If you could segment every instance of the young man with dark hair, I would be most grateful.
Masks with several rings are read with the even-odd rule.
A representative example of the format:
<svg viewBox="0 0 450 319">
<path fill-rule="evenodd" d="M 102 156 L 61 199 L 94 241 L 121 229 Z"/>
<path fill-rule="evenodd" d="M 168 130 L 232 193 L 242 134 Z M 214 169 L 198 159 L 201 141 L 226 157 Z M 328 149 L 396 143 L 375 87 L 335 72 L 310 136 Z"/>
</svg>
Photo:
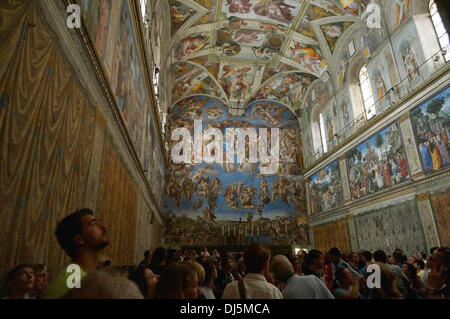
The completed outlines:
<svg viewBox="0 0 450 319">
<path fill-rule="evenodd" d="M 270 272 L 270 251 L 266 248 L 259 244 L 251 244 L 244 253 L 244 261 L 246 266 L 247 274 L 243 279 L 236 280 L 228 284 L 226 287 L 222 299 L 283 299 L 282 295 L 279 289 L 267 281 L 264 275 Z"/>
<path fill-rule="evenodd" d="M 372 259 L 372 253 L 369 251 L 366 251 L 362 252 L 361 256 L 362 262 L 363 260 L 364 266 L 361 268 L 360 273 L 363 275 L 365 275 L 367 268 L 367 266 L 371 263 Z"/>
<path fill-rule="evenodd" d="M 80 280 L 89 273 L 97 269 L 99 262 L 99 256 L 102 250 L 109 245 L 110 241 L 107 235 L 106 227 L 96 218 L 90 209 L 85 208 L 76 211 L 64 218 L 58 225 L 55 233 L 58 241 L 61 247 L 71 259 L 71 264 L 75 264 L 79 266 L 80 270 Z M 49 299 L 57 299 L 63 297 L 70 289 L 67 283 L 68 276 L 75 272 L 68 272 L 68 267 L 64 267 L 53 279 L 44 293 L 43 297 Z"/>
<path fill-rule="evenodd" d="M 139 265 L 139 267 L 143 266 L 147 266 L 150 265 L 151 261 L 151 252 L 150 250 L 146 250 L 144 253 L 144 260 L 141 261 Z"/>
<path fill-rule="evenodd" d="M 325 258 L 324 254 L 320 251 L 316 249 L 313 249 L 305 256 L 304 261 L 303 274 L 308 275 L 313 275 L 320 279 L 324 274 L 324 268 Z"/>
<path fill-rule="evenodd" d="M 356 270 L 341 258 L 342 255 L 338 248 L 334 247 L 328 251 L 331 261 L 333 280 L 335 280 L 336 279 L 335 274 L 336 270 L 340 268 L 344 268 L 348 269 L 354 279 L 357 279 L 360 275 L 357 270 Z"/>
</svg>

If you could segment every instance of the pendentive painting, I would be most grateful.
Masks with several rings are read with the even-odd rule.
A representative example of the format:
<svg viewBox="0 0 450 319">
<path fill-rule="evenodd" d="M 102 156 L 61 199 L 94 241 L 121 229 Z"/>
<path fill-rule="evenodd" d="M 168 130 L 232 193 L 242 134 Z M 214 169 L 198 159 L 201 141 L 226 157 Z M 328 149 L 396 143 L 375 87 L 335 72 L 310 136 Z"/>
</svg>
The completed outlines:
<svg viewBox="0 0 450 319">
<path fill-rule="evenodd" d="M 449 148 L 450 128 L 450 86 L 443 91 L 435 96 L 412 111 L 410 115 L 412 125 L 414 134 L 418 148 L 424 171 L 429 172 L 437 171 L 446 167 L 450 164 Z"/>
<path fill-rule="evenodd" d="M 410 173 L 405 149 L 402 140 L 401 131 L 396 121 L 394 123 L 376 134 L 363 143 L 346 154 L 349 174 L 349 183 L 352 200 L 355 200 L 363 197 L 394 186 L 406 181 L 410 178 Z"/>
</svg>

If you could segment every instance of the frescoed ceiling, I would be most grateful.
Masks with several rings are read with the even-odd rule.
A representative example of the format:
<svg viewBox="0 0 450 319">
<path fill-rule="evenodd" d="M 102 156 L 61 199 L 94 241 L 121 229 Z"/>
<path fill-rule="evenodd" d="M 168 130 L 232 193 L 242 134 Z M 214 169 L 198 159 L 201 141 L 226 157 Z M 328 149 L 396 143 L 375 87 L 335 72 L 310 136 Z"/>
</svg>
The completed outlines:
<svg viewBox="0 0 450 319">
<path fill-rule="evenodd" d="M 273 100 L 286 106 L 295 112 L 301 108 L 309 85 L 327 72 L 336 72 L 333 66 L 342 54 L 336 51 L 340 39 L 346 34 L 357 28 L 363 21 L 368 4 L 375 0 L 158 0 L 167 2 L 167 12 L 157 12 L 169 21 L 171 38 L 162 41 L 170 41 L 170 48 L 167 56 L 170 73 L 168 80 L 170 91 L 170 100 L 166 104 L 171 106 L 188 96 L 205 95 L 218 98 L 238 115 L 244 113 L 250 102 L 258 100 Z"/>
</svg>

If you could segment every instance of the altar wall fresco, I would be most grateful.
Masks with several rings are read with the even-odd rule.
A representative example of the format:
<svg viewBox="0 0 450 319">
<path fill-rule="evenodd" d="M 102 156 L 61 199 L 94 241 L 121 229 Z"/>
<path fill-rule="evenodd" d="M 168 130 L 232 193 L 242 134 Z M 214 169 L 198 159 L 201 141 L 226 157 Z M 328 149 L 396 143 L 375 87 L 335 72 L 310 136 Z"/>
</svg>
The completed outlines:
<svg viewBox="0 0 450 319">
<path fill-rule="evenodd" d="M 245 163 L 213 164 L 171 163 L 168 175 L 164 208 L 166 212 L 165 216 L 166 240 L 173 244 L 192 244 L 201 242 L 211 244 L 217 243 L 225 232 L 228 237 L 228 227 L 232 227 L 232 233 L 241 236 L 241 240 L 258 240 L 267 242 L 288 244 L 293 242 L 306 241 L 307 230 L 302 224 L 306 224 L 306 197 L 303 178 L 300 174 L 301 156 L 300 128 L 294 114 L 283 105 L 270 101 L 253 102 L 242 116 L 232 116 L 223 102 L 210 97 L 198 96 L 183 100 L 175 105 L 170 115 L 170 130 L 167 139 L 176 128 L 185 127 L 193 134 L 194 119 L 203 119 L 203 130 L 214 127 L 219 129 L 224 135 L 224 150 L 228 149 L 225 132 L 226 128 L 279 128 L 280 161 L 273 174 L 263 176 L 260 164 Z M 260 135 L 258 142 L 267 143 Z M 171 149 L 177 143 L 171 141 Z M 268 129 L 268 136 L 273 133 Z"/>
</svg>

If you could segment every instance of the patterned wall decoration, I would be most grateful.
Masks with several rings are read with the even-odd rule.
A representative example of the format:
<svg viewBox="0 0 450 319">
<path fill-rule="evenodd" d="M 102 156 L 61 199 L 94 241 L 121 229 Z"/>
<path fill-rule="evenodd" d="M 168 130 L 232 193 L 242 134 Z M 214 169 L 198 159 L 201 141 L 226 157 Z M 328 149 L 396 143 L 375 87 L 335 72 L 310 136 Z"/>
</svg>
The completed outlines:
<svg viewBox="0 0 450 319">
<path fill-rule="evenodd" d="M 410 116 L 416 142 L 418 148 L 424 171 L 431 172 L 446 168 L 450 163 L 449 149 L 450 129 L 450 87 L 447 88 L 413 110 L 411 111 Z"/>
<path fill-rule="evenodd" d="M 350 253 L 351 249 L 350 237 L 349 234 L 347 220 L 342 220 L 334 222 L 327 224 L 313 227 L 314 239 L 314 248 L 324 252 L 327 251 L 333 247 L 337 247 L 343 252 Z"/>
<path fill-rule="evenodd" d="M 311 206 L 311 215 L 320 213 L 342 205 L 344 202 L 342 184 L 339 163 L 337 160 L 310 177 L 309 187 Z"/>
<path fill-rule="evenodd" d="M 42 19 L 43 15 L 37 1 L 8 1 L 0 1 L 0 57 L 0 143 L 2 147 L 0 163 L 0 243 L 0 273 L 20 263 L 46 263 L 52 272 L 58 270 L 68 260 L 53 234 L 58 221 L 84 203 L 86 194 L 97 112 L 92 104 L 86 99 L 86 95 L 58 45 L 56 38 Z"/>
<path fill-rule="evenodd" d="M 438 232 L 441 247 L 442 246 L 450 247 L 450 191 L 445 193 L 438 194 L 431 196 L 431 203 L 434 214 L 435 221 Z"/>
<path fill-rule="evenodd" d="M 97 215 L 106 225 L 111 242 L 105 250 L 105 254 L 117 265 L 128 265 L 134 263 L 138 212 L 138 201 L 140 193 L 136 185 L 125 168 L 122 161 L 117 154 L 108 136 L 106 139 L 103 160 L 102 174 L 97 207 Z"/>
<path fill-rule="evenodd" d="M 376 209 L 360 215 L 356 215 L 355 219 L 359 248 L 371 251 L 381 249 L 390 254 L 397 248 L 401 248 L 407 256 L 412 256 L 421 251 L 427 251 L 427 246 L 425 240 L 422 223 L 420 217 L 416 200 L 411 200 L 406 202 L 396 203 L 384 208 Z"/>
<path fill-rule="evenodd" d="M 270 101 L 258 101 L 251 104 L 242 116 L 232 116 L 223 103 L 210 97 L 199 96 L 180 101 L 173 109 L 169 118 L 170 128 L 167 140 L 171 140 L 171 132 L 180 127 L 188 128 L 192 135 L 195 119 L 203 119 L 203 131 L 210 127 L 218 128 L 224 135 L 224 150 L 228 149 L 225 132 L 226 128 L 266 128 L 279 128 L 280 162 L 275 174 L 261 175 L 261 165 L 247 162 L 224 164 L 191 163 L 171 164 L 167 178 L 167 196 L 165 200 L 165 239 L 172 244 L 188 244 L 199 243 L 218 244 L 228 227 L 232 227 L 232 234 L 240 234 L 243 240 L 269 240 L 275 244 L 298 242 L 305 242 L 307 238 L 307 230 L 302 226 L 297 224 L 297 217 L 306 216 L 306 201 L 303 178 L 299 175 L 302 161 L 299 125 L 293 113 L 283 105 Z M 266 143 L 260 135 L 259 142 Z M 171 148 L 177 143 L 170 141 Z"/>
<path fill-rule="evenodd" d="M 349 176 L 350 191 L 353 200 L 363 197 L 394 186 L 409 180 L 410 176 L 406 154 L 402 139 L 401 133 L 397 121 L 386 128 L 382 130 L 354 149 L 346 153 Z"/>
</svg>

